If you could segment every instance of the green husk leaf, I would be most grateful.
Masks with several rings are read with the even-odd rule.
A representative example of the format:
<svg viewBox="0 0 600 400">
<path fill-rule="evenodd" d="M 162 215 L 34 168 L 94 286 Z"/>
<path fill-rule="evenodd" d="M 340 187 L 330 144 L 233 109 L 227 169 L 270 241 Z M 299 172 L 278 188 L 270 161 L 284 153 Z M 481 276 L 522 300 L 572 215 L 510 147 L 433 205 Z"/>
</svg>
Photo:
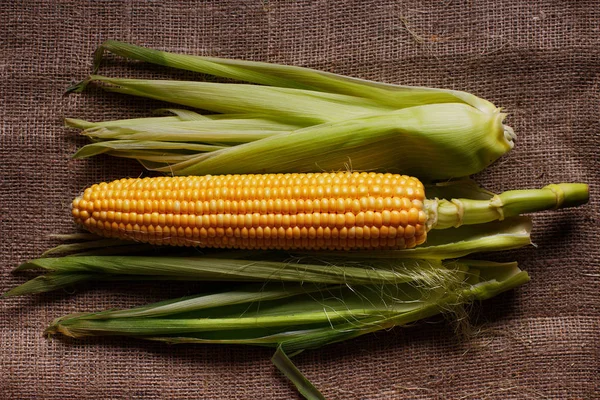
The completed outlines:
<svg viewBox="0 0 600 400">
<path fill-rule="evenodd" d="M 140 251 L 144 251 L 150 253 L 155 253 L 156 247 L 149 244 L 141 244 L 130 241 L 115 239 L 109 239 L 90 233 L 75 233 L 73 234 L 65 234 L 49 235 L 50 237 L 65 241 L 75 241 L 75 243 L 61 244 L 49 249 L 42 254 L 40 258 L 59 255 L 107 255 L 120 252 L 131 253 L 136 253 Z M 25 263 L 13 270 L 18 272 Z"/>
<path fill-rule="evenodd" d="M 67 241 L 86 240 L 84 241 L 100 240 L 104 238 L 93 233 L 83 232 L 75 232 L 77 233 L 61 234 L 52 234 L 48 235 L 49 238 L 58 240 Z"/>
<path fill-rule="evenodd" d="M 187 120 L 177 115 L 174 116 L 150 117 L 116 120 L 108 121 L 92 122 L 79 119 L 69 118 L 65 118 L 65 126 L 84 130 L 93 129 L 104 127 L 116 127 L 139 126 L 147 126 L 168 125 L 174 123 L 181 122 Z M 209 119 L 194 112 L 197 116 L 202 117 L 202 120 L 209 120 Z"/>
<path fill-rule="evenodd" d="M 374 262 L 363 263 L 343 261 L 311 264 L 297 260 L 283 262 L 220 257 L 221 258 L 174 256 L 85 256 L 77 255 L 58 258 L 42 258 L 29 261 L 19 266 L 15 271 L 42 269 L 51 272 L 34 283 L 28 282 L 13 293 L 23 294 L 54 290 L 71 284 L 63 275 L 73 274 L 78 276 L 77 282 L 90 279 L 115 280 L 129 279 L 133 280 L 138 279 L 202 281 L 247 281 L 270 282 L 274 281 L 325 284 L 390 284 L 411 282 L 416 285 L 429 286 L 437 286 L 461 266 L 453 263 L 444 264 L 439 260 L 381 260 Z"/>
<path fill-rule="evenodd" d="M 248 304 L 242 303 L 219 305 L 213 308 L 200 308 L 152 317 L 111 317 L 116 311 L 78 315 L 56 320 L 53 325 L 69 332 L 76 337 L 91 335 L 124 335 L 141 336 L 180 335 L 219 331 L 274 329 L 281 332 L 281 327 L 334 326 L 341 324 L 356 323 L 366 318 L 385 318 L 395 314 L 411 311 L 420 307 L 422 302 L 441 297 L 445 291 L 441 288 L 422 292 L 409 284 L 375 286 L 343 286 L 324 288 L 317 292 L 312 291 L 296 293 L 288 291 L 289 286 L 280 289 L 283 295 L 294 293 L 283 303 L 280 297 L 273 301 L 254 301 Z M 222 295 L 221 299 L 227 301 L 228 297 L 235 295 L 234 291 Z M 151 314 L 157 305 L 153 304 L 144 311 Z M 254 287 L 254 291 L 260 292 L 264 289 L 260 285 Z M 194 300 L 187 297 L 186 302 Z M 201 301 L 202 295 L 195 301 Z"/>
<path fill-rule="evenodd" d="M 278 346 L 276 351 L 272 358 L 273 364 L 292 382 L 299 392 L 301 394 L 308 400 L 325 400 L 325 398 L 318 390 L 301 372 L 293 363 L 282 348 L 281 346 Z"/>
<path fill-rule="evenodd" d="M 120 125 L 90 128 L 84 131 L 85 135 L 101 139 L 130 138 L 137 138 L 132 134 L 137 134 L 157 132 L 158 133 L 164 132 L 165 138 L 171 141 L 176 141 L 177 133 L 182 135 L 194 133 L 215 134 L 219 133 L 236 132 L 242 133 L 263 132 L 268 133 L 289 132 L 297 129 L 303 125 L 286 123 L 281 121 L 264 116 L 256 115 L 248 115 L 247 117 L 237 116 L 225 118 L 216 118 L 208 120 L 172 122 L 168 124 L 163 124 L 149 125 L 145 124 L 137 125 Z M 200 142 L 204 140 L 188 140 Z M 189 139 L 184 136 L 184 139 Z"/>
<path fill-rule="evenodd" d="M 93 274 L 79 273 L 70 273 L 66 274 L 60 273 L 50 273 L 32 279 L 23 284 L 12 289 L 2 295 L 2 297 L 11 297 L 32 294 L 42 293 L 73 286 L 74 284 L 85 281 L 97 280 L 99 277 Z"/>
<path fill-rule="evenodd" d="M 152 245 L 148 244 L 140 244 L 129 242 L 127 242 L 127 245 L 118 246 L 102 248 L 95 249 L 87 251 L 83 251 L 83 249 L 80 249 L 76 252 L 68 255 L 71 256 L 97 256 L 120 255 L 150 254 L 151 253 L 156 252 L 156 247 Z"/>
<path fill-rule="evenodd" d="M 80 251 L 86 249 L 103 248 L 115 246 L 122 246 L 131 245 L 131 242 L 124 241 L 117 239 L 101 239 L 99 240 L 94 240 L 77 243 L 65 244 L 57 246 L 46 251 L 42 255 L 42 257 L 47 257 L 51 255 L 66 253 L 76 251 Z"/>
<path fill-rule="evenodd" d="M 153 111 L 157 114 L 174 114 L 174 115 L 155 117 L 149 117 L 126 119 L 92 122 L 79 119 L 65 118 L 65 126 L 84 130 L 88 130 L 105 127 L 128 127 L 132 126 L 147 127 L 176 124 L 182 122 L 194 122 L 198 123 L 224 120 L 247 119 L 267 119 L 269 116 L 262 114 L 223 114 L 203 115 L 191 110 L 170 108 L 164 108 Z M 275 125 L 278 121 L 273 120 Z M 283 124 L 283 121 L 278 122 Z"/>
<path fill-rule="evenodd" d="M 69 336 L 76 337 L 99 335 L 123 335 L 132 336 L 184 334 L 191 333 L 201 333 L 206 331 L 264 329 L 285 327 L 291 325 L 295 327 L 299 326 L 329 323 L 352 320 L 359 321 L 364 318 L 374 315 L 390 317 L 392 311 L 360 309 L 332 310 L 334 311 L 323 310 L 297 313 L 292 315 L 263 315 L 248 317 L 181 318 L 132 318 L 98 319 L 80 318 L 63 320 L 55 324 L 57 330 L 49 328 L 47 332 L 51 334 L 57 331 Z"/>
<path fill-rule="evenodd" d="M 229 84 L 202 82 L 111 78 L 92 74 L 87 80 L 91 82 L 100 81 L 104 90 L 146 97 L 221 113 L 266 114 L 278 118 L 283 118 L 294 123 L 316 124 L 354 118 L 367 115 L 375 115 L 395 110 L 394 108 L 382 106 L 371 100 L 352 96 L 285 88 L 240 84 Z"/>
<path fill-rule="evenodd" d="M 227 147 L 222 146 L 188 143 L 169 142 L 146 140 L 116 140 L 114 141 L 106 141 L 89 144 L 82 147 L 73 155 L 73 158 L 80 159 L 89 157 L 108 152 L 118 151 L 120 153 L 112 153 L 117 154 L 121 157 L 138 158 L 143 158 L 144 154 L 149 155 L 165 155 L 170 154 L 176 158 L 176 153 L 169 153 L 168 150 L 184 150 L 188 152 L 209 152 L 223 149 Z M 153 150 L 155 154 L 146 152 L 149 150 Z M 145 150 L 146 153 L 140 152 Z"/>
<path fill-rule="evenodd" d="M 496 194 L 483 188 L 475 181 L 469 178 L 463 178 L 461 179 L 439 182 L 432 184 L 427 184 L 425 187 L 426 194 L 428 199 L 443 199 L 466 198 L 476 200 L 490 200 Z"/>
<path fill-rule="evenodd" d="M 261 139 L 283 133 L 290 133 L 289 129 L 296 129 L 296 126 L 276 123 L 268 120 L 250 119 L 238 119 L 234 120 L 202 121 L 183 122 L 147 127 L 104 127 L 85 131 L 84 135 L 96 140 L 109 140 L 120 139 L 144 141 L 186 142 L 192 144 L 189 150 L 193 150 L 193 143 L 244 143 Z"/>
<path fill-rule="evenodd" d="M 449 259 L 463 257 L 467 255 L 480 252 L 503 251 L 522 247 L 531 244 L 530 233 L 532 228 L 531 219 L 527 217 L 513 217 L 501 221 L 497 221 L 476 225 L 465 225 L 457 228 L 442 230 L 433 230 L 428 233 L 427 242 L 414 248 L 398 250 L 360 251 L 332 252 L 325 252 L 319 253 L 324 257 L 339 257 L 359 260 L 364 259 L 402 259 L 406 258 L 425 259 Z"/>
<path fill-rule="evenodd" d="M 124 310 L 110 310 L 97 313 L 87 314 L 80 318 L 91 319 L 104 319 L 153 317 L 167 317 L 171 315 L 197 312 L 214 308 L 220 308 L 244 304 L 260 303 L 265 301 L 280 300 L 302 294 L 312 293 L 322 290 L 326 290 L 327 286 L 310 284 L 294 285 L 283 285 L 279 283 L 266 283 L 259 286 L 255 285 L 240 288 L 230 292 L 219 292 L 210 294 L 173 299 L 147 305 Z"/>
<path fill-rule="evenodd" d="M 98 70 L 104 51 L 107 50 L 120 56 L 153 63 L 165 66 L 188 70 L 221 77 L 272 86 L 329 92 L 368 98 L 394 108 L 401 108 L 424 104 L 464 102 L 485 112 L 494 113 L 497 109 L 492 103 L 465 92 L 451 90 L 394 85 L 376 82 L 324 72 L 306 68 L 267 63 L 177 54 L 154 50 L 117 41 L 110 40 L 105 42 L 96 50 L 94 62 L 94 73 Z"/>
<path fill-rule="evenodd" d="M 137 160 L 144 165 L 147 164 L 154 164 L 159 165 L 162 167 L 166 167 L 170 165 L 187 161 L 196 158 L 196 155 L 186 155 L 173 152 L 162 151 L 116 151 L 112 150 L 106 153 L 111 156 L 136 159 Z"/>
<path fill-rule="evenodd" d="M 209 114 L 209 116 L 202 115 L 194 111 L 185 109 L 167 108 L 156 109 L 155 112 L 157 114 L 173 114 L 181 120 L 184 121 L 205 121 L 212 120 L 212 118 Z"/>
</svg>

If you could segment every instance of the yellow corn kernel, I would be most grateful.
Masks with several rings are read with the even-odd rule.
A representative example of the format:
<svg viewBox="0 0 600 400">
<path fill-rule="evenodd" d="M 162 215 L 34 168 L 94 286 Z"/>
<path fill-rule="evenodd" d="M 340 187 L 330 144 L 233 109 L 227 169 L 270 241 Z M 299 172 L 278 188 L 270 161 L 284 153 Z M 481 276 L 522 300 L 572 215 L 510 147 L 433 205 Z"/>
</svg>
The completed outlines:
<svg viewBox="0 0 600 400">
<path fill-rule="evenodd" d="M 100 235 L 160 245 L 167 244 L 182 246 L 258 249 L 309 249 L 313 250 L 392 249 L 411 248 L 426 241 L 424 199 L 424 186 L 414 177 L 388 174 L 339 172 L 335 173 L 284 174 L 166 177 L 121 180 L 92 186 L 72 202 L 72 213 L 76 222 L 92 232 Z"/>
</svg>

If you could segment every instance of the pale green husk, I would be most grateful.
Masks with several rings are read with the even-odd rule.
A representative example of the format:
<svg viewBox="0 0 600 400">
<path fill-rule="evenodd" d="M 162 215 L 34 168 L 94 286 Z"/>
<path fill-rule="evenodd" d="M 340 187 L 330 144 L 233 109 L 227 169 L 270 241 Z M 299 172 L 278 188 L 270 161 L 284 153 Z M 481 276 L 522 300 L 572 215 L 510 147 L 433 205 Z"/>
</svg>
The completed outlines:
<svg viewBox="0 0 600 400">
<path fill-rule="evenodd" d="M 94 73 L 98 70 L 105 50 L 123 57 L 144 61 L 170 67 L 192 71 L 220 77 L 271 86 L 334 93 L 367 98 L 394 108 L 401 108 L 425 104 L 462 102 L 488 113 L 493 113 L 497 108 L 491 103 L 466 92 L 434 88 L 394 85 L 365 80 L 306 68 L 267 63 L 178 54 L 155 50 L 109 39 L 96 49 L 94 60 Z"/>
<path fill-rule="evenodd" d="M 512 148 L 514 136 L 511 128 L 503 125 L 505 115 L 491 103 L 468 93 L 450 90 L 384 84 L 302 68 L 273 64 L 171 54 L 109 40 L 97 50 L 94 70 L 98 69 L 104 49 L 126 57 L 253 83 L 249 84 L 126 79 L 93 75 L 69 90 L 81 91 L 92 81 L 100 82 L 106 90 L 147 97 L 219 113 L 219 117 L 198 115 L 192 112 L 178 111 L 175 116 L 94 123 L 78 120 L 67 120 L 68 125 L 84 129 L 83 133 L 96 143 L 80 150 L 75 157 L 87 157 L 100 153 L 138 159 L 146 168 L 176 175 L 244 173 L 327 171 L 348 169 L 399 172 L 416 176 L 424 180 L 437 180 L 466 176 L 479 172 Z M 99 141 L 117 142 L 127 140 L 127 149 L 121 150 Z M 189 144 L 189 148 L 174 152 L 168 145 L 173 142 Z M 224 146 L 220 149 L 199 149 L 197 145 Z M 135 149 L 135 141 L 143 142 L 144 146 Z"/>
</svg>

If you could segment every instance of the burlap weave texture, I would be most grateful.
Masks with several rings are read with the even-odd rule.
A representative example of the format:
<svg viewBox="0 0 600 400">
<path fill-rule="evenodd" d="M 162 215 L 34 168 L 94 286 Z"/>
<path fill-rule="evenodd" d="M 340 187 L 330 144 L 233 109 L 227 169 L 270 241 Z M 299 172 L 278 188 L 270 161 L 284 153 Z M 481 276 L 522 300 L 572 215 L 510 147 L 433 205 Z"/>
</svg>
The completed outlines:
<svg viewBox="0 0 600 400">
<path fill-rule="evenodd" d="M 92 90 L 82 95 L 62 96 L 67 85 L 89 74 L 93 49 L 106 39 L 117 39 L 170 51 L 299 65 L 385 82 L 468 90 L 504 108 L 518 136 L 515 150 L 475 178 L 492 191 L 540 186 L 555 182 L 579 181 L 591 184 L 591 202 L 582 208 L 535 215 L 534 246 L 494 256 L 501 260 L 517 260 L 533 279 L 530 283 L 474 308 L 480 332 L 469 340 L 458 340 L 451 325 L 437 319 L 300 354 L 295 362 L 329 399 L 600 399 L 600 228 L 599 202 L 600 188 L 600 8 L 597 1 L 292 1 L 198 1 L 194 2 L 120 1 L 23 1 L 3 1 L 0 10 L 0 168 L 0 293 L 25 280 L 10 273 L 12 268 L 57 243 L 46 235 L 74 231 L 69 212 L 70 200 L 89 184 L 142 173 L 137 163 L 100 157 L 80 162 L 69 157 L 84 141 L 62 126 L 65 116 L 94 120 L 147 116 L 163 103 Z M 118 339 L 79 340 L 45 339 L 40 333 L 53 318 L 69 313 L 135 305 L 201 291 L 202 284 L 96 284 L 65 292 L 0 301 L 0 398 L 31 399 L 188 399 L 279 399 L 298 397 L 269 361 L 271 350 L 234 346 L 172 346 Z M 196 79 L 195 75 L 110 58 L 101 72 L 117 76 L 144 76 Z"/>
</svg>

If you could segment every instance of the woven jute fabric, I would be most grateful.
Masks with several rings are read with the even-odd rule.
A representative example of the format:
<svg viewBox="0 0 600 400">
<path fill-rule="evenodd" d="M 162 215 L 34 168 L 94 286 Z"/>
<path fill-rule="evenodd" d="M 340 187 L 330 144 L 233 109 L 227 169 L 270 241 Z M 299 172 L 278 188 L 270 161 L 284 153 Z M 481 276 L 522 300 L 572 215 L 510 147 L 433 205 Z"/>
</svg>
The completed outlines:
<svg viewBox="0 0 600 400">
<path fill-rule="evenodd" d="M 13 268 L 57 243 L 48 234 L 75 232 L 70 215 L 70 201 L 85 187 L 101 181 L 140 175 L 142 168 L 135 162 L 101 157 L 82 161 L 69 158 L 84 141 L 62 125 L 64 116 L 96 120 L 147 116 L 165 103 L 91 90 L 81 95 L 62 96 L 67 86 L 89 74 L 94 48 L 109 38 L 176 52 L 274 62 L 303 66 L 385 82 L 466 90 L 494 102 L 509 114 L 507 121 L 519 135 L 514 150 L 475 178 L 492 191 L 543 186 L 549 183 L 577 181 L 590 183 L 591 203 L 579 208 L 537 214 L 534 218 L 533 246 L 489 257 L 516 261 L 533 277 L 530 283 L 474 307 L 472 313 L 476 334 L 461 339 L 446 320 L 439 318 L 298 354 L 294 362 L 329 399 L 600 399 L 600 217 L 599 213 L 600 179 L 600 8 L 597 1 L 330 1 L 199 1 L 195 2 L 125 1 L 21 1 L 4 1 L 0 10 L 0 217 L 0 293 L 25 281 L 27 276 L 10 274 Z M 0 301 L 0 398 L 31 399 L 285 399 L 299 396 L 269 361 L 273 350 L 241 346 L 169 345 L 116 338 L 84 340 L 46 339 L 41 332 L 55 318 L 69 313 L 130 306 L 202 291 L 203 284 L 164 283 L 156 284 L 98 283 L 44 295 L 5 299 Z M 109 57 L 101 72 L 113 76 L 199 79 L 195 74 L 177 72 Z"/>
</svg>

